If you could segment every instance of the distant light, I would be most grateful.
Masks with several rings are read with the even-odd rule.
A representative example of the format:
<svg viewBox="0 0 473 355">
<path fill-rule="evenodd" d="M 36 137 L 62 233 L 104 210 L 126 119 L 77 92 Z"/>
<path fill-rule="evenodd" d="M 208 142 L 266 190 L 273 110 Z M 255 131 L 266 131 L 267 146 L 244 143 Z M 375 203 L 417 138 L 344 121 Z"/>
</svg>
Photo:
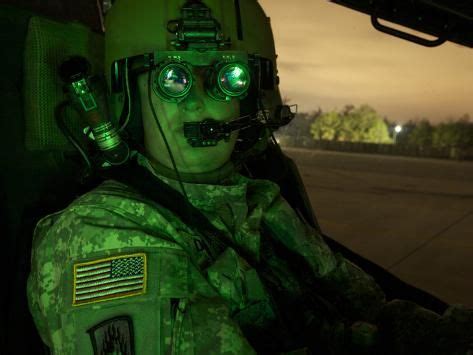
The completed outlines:
<svg viewBox="0 0 473 355">
<path fill-rule="evenodd" d="M 396 125 L 395 127 L 395 131 L 396 133 L 400 133 L 402 130 L 402 126 L 400 125 Z"/>
</svg>

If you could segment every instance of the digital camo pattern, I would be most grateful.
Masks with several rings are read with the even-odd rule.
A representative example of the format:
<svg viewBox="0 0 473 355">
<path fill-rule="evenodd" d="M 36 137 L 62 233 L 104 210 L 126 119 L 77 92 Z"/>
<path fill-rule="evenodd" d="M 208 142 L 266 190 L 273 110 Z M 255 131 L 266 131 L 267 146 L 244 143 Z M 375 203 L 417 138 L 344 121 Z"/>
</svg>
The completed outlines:
<svg viewBox="0 0 473 355">
<path fill-rule="evenodd" d="M 32 270 L 28 282 L 28 291 L 30 308 L 42 338 L 57 354 L 92 353 L 90 340 L 84 335 L 86 330 L 105 320 L 121 314 L 129 315 L 133 321 L 137 353 L 164 353 L 172 350 L 176 353 L 195 354 L 250 354 L 254 352 L 235 321 L 231 319 L 229 305 L 236 304 L 240 307 L 241 300 L 255 300 L 266 297 L 260 285 L 252 286 L 249 295 L 240 293 L 248 287 L 239 287 L 236 293 L 225 292 L 228 284 L 220 285 L 222 293 L 230 298 L 225 300 L 200 271 L 198 265 L 203 253 L 195 245 L 196 236 L 175 216 L 156 204 L 137 194 L 127 187 L 114 181 L 107 181 L 96 189 L 82 196 L 63 211 L 47 217 L 39 222 L 35 231 L 32 260 Z M 72 307 L 74 265 L 138 252 L 145 253 L 149 259 L 147 292 L 143 295 Z M 199 206 L 219 228 L 232 231 L 243 230 L 239 234 L 239 241 L 257 254 L 257 243 L 252 238 L 258 237 L 254 215 L 249 213 L 250 224 L 246 222 L 248 213 L 246 202 L 247 182 L 242 179 L 224 187 L 217 187 L 213 185 L 186 186 L 194 201 L 205 202 L 206 206 Z M 179 318 L 179 311 L 172 306 L 175 299 L 187 300 L 185 312 Z M 245 282 L 258 283 L 258 279 L 248 270 L 241 270 Z M 155 342 L 148 340 L 158 338 Z"/>
<path fill-rule="evenodd" d="M 119 316 L 129 316 L 132 320 L 137 354 L 255 354 L 242 329 L 262 330 L 262 334 L 273 325 L 276 315 L 268 294 L 257 272 L 235 250 L 228 248 L 205 272 L 199 269 L 205 256 L 195 241 L 199 238 L 172 213 L 120 183 L 110 180 L 76 200 L 66 209 L 41 220 L 36 227 L 33 244 L 32 269 L 28 282 L 28 294 L 30 309 L 43 341 L 53 349 L 54 354 L 92 354 L 92 345 L 86 331 L 106 320 Z M 300 221 L 296 214 L 280 195 L 278 186 L 266 180 L 252 180 L 235 173 L 224 185 L 184 184 L 191 202 L 205 214 L 212 223 L 257 260 L 261 254 L 261 227 L 264 222 L 271 231 L 271 236 L 305 259 L 313 276 L 333 292 L 335 303 L 355 320 L 373 321 L 384 315 L 383 329 L 391 329 L 387 324 L 393 323 L 386 309 L 383 293 L 370 276 L 338 255 L 334 255 L 315 231 Z M 76 307 L 72 305 L 73 265 L 135 253 L 146 253 L 148 269 L 144 294 Z M 391 339 L 398 347 L 397 334 L 393 329 Z M 177 188 L 176 181 L 162 177 L 164 181 Z"/>
</svg>

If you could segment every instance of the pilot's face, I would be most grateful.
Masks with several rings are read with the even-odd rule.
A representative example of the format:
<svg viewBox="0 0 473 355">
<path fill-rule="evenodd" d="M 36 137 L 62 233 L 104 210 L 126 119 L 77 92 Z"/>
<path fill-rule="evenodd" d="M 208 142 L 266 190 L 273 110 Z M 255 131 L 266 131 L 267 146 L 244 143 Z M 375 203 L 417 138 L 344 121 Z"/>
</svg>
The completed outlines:
<svg viewBox="0 0 473 355">
<path fill-rule="evenodd" d="M 151 91 L 151 101 L 154 106 L 156 114 L 169 145 L 178 170 L 187 173 L 199 173 L 212 171 L 222 166 L 229 160 L 237 138 L 237 132 L 233 132 L 228 142 L 220 141 L 216 146 L 195 148 L 189 145 L 184 135 L 183 128 L 185 122 L 199 122 L 209 118 L 219 121 L 227 121 L 239 117 L 240 109 L 239 100 L 234 98 L 230 101 L 218 101 L 211 98 L 206 92 L 204 87 L 205 77 L 205 69 L 197 67 L 193 69 L 194 83 L 187 97 L 177 104 L 164 101 Z M 168 168 L 174 169 L 164 141 L 152 113 L 148 96 L 148 74 L 142 74 L 138 79 L 138 83 L 141 99 L 144 133 L 144 142 L 147 153 L 154 159 Z"/>
</svg>

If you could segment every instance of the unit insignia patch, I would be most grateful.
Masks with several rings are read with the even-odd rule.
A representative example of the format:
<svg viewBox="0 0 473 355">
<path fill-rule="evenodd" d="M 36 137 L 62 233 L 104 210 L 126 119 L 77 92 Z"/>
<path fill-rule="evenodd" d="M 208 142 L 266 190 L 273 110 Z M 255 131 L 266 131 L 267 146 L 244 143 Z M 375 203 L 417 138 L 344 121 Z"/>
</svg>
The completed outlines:
<svg viewBox="0 0 473 355">
<path fill-rule="evenodd" d="M 133 326 L 131 318 L 127 316 L 120 316 L 105 321 L 93 327 L 87 331 L 90 335 L 95 355 L 134 355 L 135 353 L 134 349 Z"/>
</svg>

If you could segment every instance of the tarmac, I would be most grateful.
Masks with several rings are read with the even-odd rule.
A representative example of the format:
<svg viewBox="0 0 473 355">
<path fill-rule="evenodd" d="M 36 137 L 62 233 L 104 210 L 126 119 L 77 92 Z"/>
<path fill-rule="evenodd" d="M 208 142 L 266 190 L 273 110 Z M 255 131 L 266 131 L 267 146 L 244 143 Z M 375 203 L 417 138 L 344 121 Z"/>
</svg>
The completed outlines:
<svg viewBox="0 0 473 355">
<path fill-rule="evenodd" d="M 473 309 L 473 162 L 468 162 L 322 151 L 283 147 L 284 152 L 296 162 L 302 177 L 318 221 L 324 233 L 361 255 L 371 260 L 407 282 L 431 293 L 451 304 L 462 304 Z"/>
</svg>

